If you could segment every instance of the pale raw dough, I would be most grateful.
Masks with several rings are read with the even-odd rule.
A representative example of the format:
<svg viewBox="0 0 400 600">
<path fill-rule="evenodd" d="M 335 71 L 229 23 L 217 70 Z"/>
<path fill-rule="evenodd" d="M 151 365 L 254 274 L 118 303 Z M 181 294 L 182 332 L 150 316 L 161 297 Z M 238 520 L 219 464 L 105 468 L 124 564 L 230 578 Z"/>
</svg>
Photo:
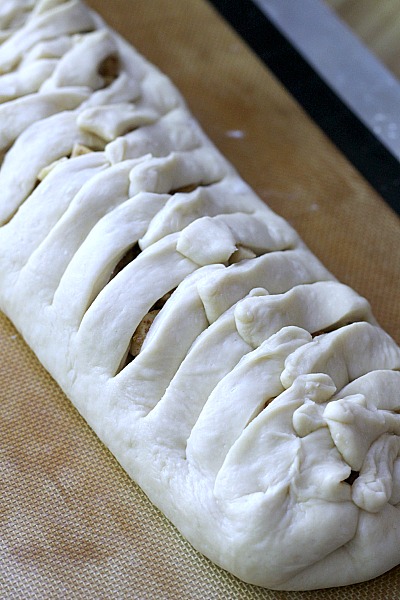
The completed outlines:
<svg viewBox="0 0 400 600">
<path fill-rule="evenodd" d="M 0 149 L 6 153 L 0 169 L 0 305 L 71 400 L 126 470 L 196 548 L 218 564 L 248 582 L 283 590 L 340 586 L 372 578 L 400 563 L 399 507 L 400 503 L 400 349 L 375 321 L 367 301 L 334 278 L 308 250 L 290 226 L 260 201 L 202 132 L 172 83 L 111 30 L 78 0 L 6 0 L 0 8 Z M 137 357 L 130 354 L 132 336 L 140 325 L 140 348 Z"/>
</svg>

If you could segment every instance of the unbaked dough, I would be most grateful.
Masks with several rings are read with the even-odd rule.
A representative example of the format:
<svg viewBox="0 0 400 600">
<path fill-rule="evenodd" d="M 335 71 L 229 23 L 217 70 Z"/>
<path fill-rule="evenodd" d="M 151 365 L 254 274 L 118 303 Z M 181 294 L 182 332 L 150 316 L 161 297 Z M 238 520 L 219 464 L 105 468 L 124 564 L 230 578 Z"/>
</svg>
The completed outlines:
<svg viewBox="0 0 400 600">
<path fill-rule="evenodd" d="M 335 279 L 309 251 L 294 230 L 259 199 L 205 136 L 172 83 L 78 0 L 7 0 L 0 9 L 0 191 L 0 304 L 62 389 L 135 481 L 199 551 L 245 581 L 275 589 L 296 590 L 340 586 L 372 578 L 399 563 L 400 445 L 400 349 L 375 321 L 367 301 Z"/>
</svg>

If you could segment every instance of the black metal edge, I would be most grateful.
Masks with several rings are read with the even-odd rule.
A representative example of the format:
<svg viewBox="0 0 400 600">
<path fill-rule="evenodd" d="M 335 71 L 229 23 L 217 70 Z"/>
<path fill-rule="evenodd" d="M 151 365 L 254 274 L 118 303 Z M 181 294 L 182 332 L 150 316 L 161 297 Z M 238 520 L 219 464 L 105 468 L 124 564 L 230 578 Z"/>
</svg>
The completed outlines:
<svg viewBox="0 0 400 600">
<path fill-rule="evenodd" d="M 214 7 L 238 33 L 273 73 L 310 116 L 362 175 L 400 216 L 400 163 L 390 152 L 354 114 L 335 93 L 258 7 L 250 0 L 208 0 Z"/>
</svg>

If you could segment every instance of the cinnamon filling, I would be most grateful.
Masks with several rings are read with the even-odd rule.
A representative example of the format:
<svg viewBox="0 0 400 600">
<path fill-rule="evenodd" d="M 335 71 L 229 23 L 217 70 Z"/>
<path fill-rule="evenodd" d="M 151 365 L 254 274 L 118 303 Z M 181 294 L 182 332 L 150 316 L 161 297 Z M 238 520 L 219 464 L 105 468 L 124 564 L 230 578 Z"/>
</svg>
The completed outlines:
<svg viewBox="0 0 400 600">
<path fill-rule="evenodd" d="M 129 362 L 135 358 L 140 352 L 146 337 L 155 318 L 160 311 L 161 310 L 157 309 L 148 312 L 139 324 L 133 336 L 132 336 L 127 359 L 128 358 Z"/>
<path fill-rule="evenodd" d="M 359 477 L 359 473 L 358 471 L 354 471 L 352 470 L 348 478 L 344 480 L 344 483 L 346 483 L 350 485 L 353 485 L 354 481 Z"/>
<path fill-rule="evenodd" d="M 134 246 L 133 246 L 124 254 L 111 273 L 110 280 L 112 279 L 130 263 L 142 252 L 137 242 Z"/>
<path fill-rule="evenodd" d="M 271 397 L 266 400 L 263 404 L 256 409 L 246 424 L 245 428 L 259 415 L 263 412 L 276 397 Z"/>
<path fill-rule="evenodd" d="M 170 194 L 173 195 L 179 193 L 189 193 L 193 191 L 199 187 L 199 185 L 197 184 L 191 183 L 193 184 L 188 184 L 175 189 L 170 191 Z"/>
<path fill-rule="evenodd" d="M 104 83 L 104 87 L 108 86 L 118 77 L 120 70 L 120 63 L 119 58 L 116 54 L 112 54 L 105 58 L 100 64 L 98 70 L 99 75 L 103 78 Z"/>
<path fill-rule="evenodd" d="M 149 311 L 140 322 L 135 331 L 131 339 L 129 347 L 126 355 L 120 366 L 119 371 L 121 370 L 136 358 L 139 354 L 148 333 L 156 317 L 172 294 L 174 290 L 171 290 L 155 302 Z"/>
<path fill-rule="evenodd" d="M 0 165 L 2 164 L 4 159 L 7 152 L 7 149 L 3 149 L 5 150 L 0 150 Z"/>
<path fill-rule="evenodd" d="M 345 323 L 337 325 L 337 323 L 327 327 L 324 329 L 319 330 L 315 332 L 310 332 L 312 337 L 312 338 L 335 331 L 343 327 L 345 327 L 352 324 L 357 321 L 350 321 Z"/>
</svg>

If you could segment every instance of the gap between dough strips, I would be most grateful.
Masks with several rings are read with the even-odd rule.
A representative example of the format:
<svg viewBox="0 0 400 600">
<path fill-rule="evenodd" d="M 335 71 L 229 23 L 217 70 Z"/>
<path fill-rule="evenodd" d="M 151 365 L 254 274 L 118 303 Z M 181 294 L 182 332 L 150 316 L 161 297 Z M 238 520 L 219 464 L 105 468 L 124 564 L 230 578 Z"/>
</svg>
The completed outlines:
<svg viewBox="0 0 400 600">
<path fill-rule="evenodd" d="M 400 563 L 398 508 L 400 501 L 400 348 L 377 324 L 366 300 L 334 278 L 308 249 L 287 222 L 270 210 L 238 175 L 199 128 L 173 84 L 79 0 L 10 0 L 0 6 L 0 305 L 68 397 L 129 474 L 198 551 L 246 582 L 278 590 L 301 590 L 340 586 L 373 578 Z"/>
</svg>

